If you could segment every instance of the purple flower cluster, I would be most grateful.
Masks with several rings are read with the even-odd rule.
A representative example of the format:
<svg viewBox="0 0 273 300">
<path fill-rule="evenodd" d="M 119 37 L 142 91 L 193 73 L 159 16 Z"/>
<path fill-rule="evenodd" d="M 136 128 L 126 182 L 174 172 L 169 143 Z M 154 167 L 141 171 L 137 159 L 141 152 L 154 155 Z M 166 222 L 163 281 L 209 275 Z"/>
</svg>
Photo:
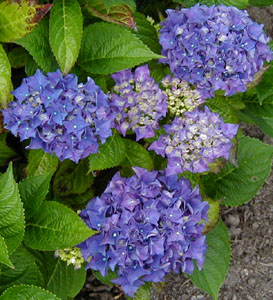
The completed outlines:
<svg viewBox="0 0 273 300">
<path fill-rule="evenodd" d="M 244 92 L 247 88 L 247 83 L 252 81 L 254 76 L 262 67 L 265 61 L 272 61 L 272 53 L 270 49 L 267 45 L 269 39 L 263 31 L 263 25 L 260 25 L 250 19 L 247 11 L 241 11 L 234 7 L 227 7 L 222 5 L 209 7 L 198 4 L 190 8 L 184 8 L 179 11 L 173 10 L 167 10 L 168 17 L 162 24 L 161 34 L 159 40 L 162 47 L 162 54 L 167 58 L 161 59 L 161 62 L 169 64 L 172 72 L 178 77 L 192 84 L 196 84 L 202 95 L 205 98 L 213 97 L 216 90 L 225 90 L 226 95 L 232 95 L 237 92 Z"/>
<path fill-rule="evenodd" d="M 8 109 L 2 111 L 4 118 L 5 128 L 9 129 L 15 136 L 19 135 L 21 140 L 31 138 L 29 148 L 34 149 L 42 149 L 50 154 L 55 153 L 60 160 L 70 159 L 76 162 L 92 153 L 96 153 L 98 150 L 99 143 L 104 143 L 107 137 L 112 136 L 112 131 L 114 116 L 108 98 L 99 86 L 98 87 L 90 77 L 86 84 L 79 83 L 76 75 L 70 74 L 63 77 L 62 73 L 59 70 L 44 76 L 39 69 L 33 76 L 24 79 L 20 87 L 13 91 L 13 94 L 17 100 L 10 103 Z"/>
<path fill-rule="evenodd" d="M 99 197 L 92 199 L 80 215 L 88 226 L 100 232 L 79 245 L 85 260 L 91 258 L 86 267 L 101 271 L 102 277 L 107 274 L 108 267 L 112 270 L 118 269 L 118 278 L 112 281 L 120 285 L 126 294 L 133 296 L 137 289 L 147 281 L 159 282 L 164 280 L 164 275 L 172 271 L 177 272 L 181 271 L 191 274 L 194 268 L 193 259 L 196 260 L 198 268 L 202 268 L 207 247 L 205 237 L 202 233 L 204 224 L 200 224 L 202 220 L 207 220 L 208 203 L 202 201 L 198 186 L 193 189 L 187 179 L 175 176 L 166 176 L 164 171 L 154 171 L 150 172 L 145 169 L 134 167 L 135 175 L 129 178 L 122 178 L 119 173 L 114 176 L 103 194 Z"/>
<path fill-rule="evenodd" d="M 116 127 L 125 137 L 127 130 L 132 129 L 136 134 L 136 140 L 144 138 L 154 137 L 155 133 L 154 130 L 158 128 L 158 121 L 166 115 L 168 107 L 167 101 L 167 97 L 161 90 L 155 82 L 150 76 L 148 65 L 136 68 L 133 74 L 130 69 L 124 70 L 112 75 L 112 77 L 115 81 L 114 91 L 110 96 L 112 102 L 112 106 L 115 107 L 116 113 Z"/>
<path fill-rule="evenodd" d="M 185 113 L 183 118 L 176 117 L 171 124 L 164 125 L 163 127 L 167 133 L 167 135 L 161 135 L 157 141 L 153 142 L 149 148 L 149 150 L 153 150 L 158 154 L 164 157 L 165 155 L 168 159 L 168 163 L 166 171 L 167 175 L 179 174 L 185 171 L 189 171 L 195 173 L 201 173 L 209 170 L 209 164 L 213 162 L 218 158 L 223 157 L 228 160 L 230 148 L 232 147 L 232 138 L 236 135 L 238 128 L 237 124 L 224 123 L 219 114 L 211 112 L 208 107 L 204 107 L 204 111 L 193 110 L 195 111 Z"/>
</svg>

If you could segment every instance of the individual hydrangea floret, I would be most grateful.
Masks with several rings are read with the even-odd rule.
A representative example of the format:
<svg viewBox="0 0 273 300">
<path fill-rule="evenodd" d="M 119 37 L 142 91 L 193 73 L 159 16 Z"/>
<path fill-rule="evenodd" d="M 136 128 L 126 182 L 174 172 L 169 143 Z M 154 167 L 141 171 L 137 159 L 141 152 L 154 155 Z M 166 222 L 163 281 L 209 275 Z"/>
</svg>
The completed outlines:
<svg viewBox="0 0 273 300">
<path fill-rule="evenodd" d="M 188 83 L 178 78 L 173 78 L 168 74 L 161 82 L 164 91 L 168 97 L 168 106 L 169 110 L 172 115 L 181 116 L 187 111 L 192 111 L 196 108 L 201 104 L 204 103 L 204 99 L 202 99 L 201 94 L 196 89 L 192 89 Z"/>
<path fill-rule="evenodd" d="M 202 233 L 204 222 L 207 218 L 208 202 L 203 202 L 200 195 L 198 185 L 193 190 L 188 180 L 183 177 L 179 179 L 176 175 L 166 176 L 165 171 L 154 171 L 150 172 L 145 169 L 134 167 L 135 175 L 129 178 L 122 178 L 118 172 L 113 178 L 102 195 L 91 200 L 80 215 L 89 227 L 100 232 L 79 245 L 85 260 L 89 260 L 87 267 L 101 272 L 102 276 L 106 275 L 109 268 L 113 270 L 117 269 L 117 278 L 112 281 L 120 285 L 126 294 L 133 296 L 137 289 L 147 281 L 159 282 L 164 280 L 164 275 L 172 271 L 177 272 L 181 271 L 191 274 L 194 268 L 193 260 L 195 260 L 199 269 L 202 268 L 207 247 L 205 237 Z"/>
<path fill-rule="evenodd" d="M 190 8 L 184 8 L 179 11 L 173 10 L 167 10 L 168 17 L 162 24 L 161 34 L 159 40 L 162 47 L 162 53 L 166 58 L 160 60 L 161 62 L 169 64 L 171 69 L 175 76 L 197 86 L 202 94 L 203 98 L 213 97 L 216 90 L 225 90 L 225 94 L 229 96 L 237 92 L 244 92 L 247 88 L 247 83 L 252 81 L 254 76 L 262 67 L 265 61 L 272 61 L 272 53 L 267 44 L 270 41 L 263 31 L 263 25 L 258 24 L 250 19 L 247 11 L 243 11 L 233 7 L 227 7 L 222 5 L 209 7 L 198 4 Z"/>
<path fill-rule="evenodd" d="M 238 128 L 237 124 L 224 123 L 219 114 L 211 112 L 208 107 L 204 107 L 204 111 L 193 110 L 195 111 L 185 113 L 183 118 L 175 117 L 171 124 L 168 124 L 163 126 L 167 134 L 165 135 L 161 135 L 157 141 L 153 142 L 149 148 L 149 150 L 153 150 L 158 154 L 164 157 L 165 155 L 168 159 L 168 163 L 166 171 L 166 175 L 178 174 L 187 171 L 195 173 L 201 173 L 209 170 L 209 164 L 213 162 L 218 158 L 223 157 L 228 160 L 229 156 L 229 153 L 232 146 L 232 138 L 236 135 Z"/>
<path fill-rule="evenodd" d="M 76 162 L 92 153 L 97 153 L 99 144 L 105 142 L 106 138 L 112 135 L 112 131 L 114 115 L 108 98 L 101 88 L 94 83 L 93 79 L 89 78 L 86 84 L 78 83 L 78 79 L 76 75 L 70 74 L 63 76 L 59 70 L 55 72 L 49 73 L 45 77 L 39 69 L 34 75 L 24 79 L 21 85 L 12 92 L 17 100 L 10 103 L 8 108 L 2 111 L 4 118 L 5 128 L 9 129 L 16 137 L 19 134 L 21 141 L 31 138 L 29 149 L 41 149 L 51 154 L 55 153 L 60 160 L 69 159 Z"/>
<path fill-rule="evenodd" d="M 112 75 L 112 77 L 115 81 L 114 91 L 110 96 L 113 106 L 116 110 L 116 128 L 125 136 L 128 130 L 131 129 L 136 133 L 136 139 L 155 137 L 155 129 L 158 129 L 158 121 L 166 115 L 168 107 L 167 101 L 167 97 L 151 77 L 148 65 L 144 65 L 146 66 L 138 67 L 133 74 L 130 69 L 124 70 Z"/>
</svg>

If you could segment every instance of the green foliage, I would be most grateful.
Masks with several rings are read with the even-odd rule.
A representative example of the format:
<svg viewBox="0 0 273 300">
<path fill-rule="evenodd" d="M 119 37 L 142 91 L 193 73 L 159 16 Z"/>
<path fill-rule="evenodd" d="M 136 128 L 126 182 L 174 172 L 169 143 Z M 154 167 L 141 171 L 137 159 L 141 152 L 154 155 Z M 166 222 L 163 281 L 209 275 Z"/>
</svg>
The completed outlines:
<svg viewBox="0 0 273 300">
<path fill-rule="evenodd" d="M 15 3 L 9 0 L 0 4 L 0 42 L 11 42 L 15 40 L 24 36 L 32 30 L 46 13 L 50 9 L 51 5 L 38 5 L 32 2 L 25 0 L 19 1 L 19 3 Z"/>
<path fill-rule="evenodd" d="M 91 172 L 97 170 L 102 170 L 113 167 L 117 166 L 124 160 L 126 153 L 126 147 L 123 137 L 122 139 L 116 131 L 111 138 L 109 136 L 104 144 L 100 145 L 99 150 L 97 154 L 91 154 L 89 157 L 89 172 Z"/>
<path fill-rule="evenodd" d="M 145 45 L 140 41 L 136 35 L 125 28 L 118 25 L 105 23 L 96 23 L 86 27 L 83 34 L 82 45 L 78 62 L 79 65 L 88 72 L 100 74 L 110 74 L 124 69 L 129 68 L 148 61 L 154 59 L 162 57 L 154 53 Z"/>
<path fill-rule="evenodd" d="M 273 4 L 273 0 L 249 0 L 249 5 L 252 6 L 259 6 L 257 7 L 262 6 L 260 7 L 264 6 L 268 6 Z"/>
<path fill-rule="evenodd" d="M 113 283 L 114 282 L 110 281 L 117 278 L 117 273 L 116 271 L 112 271 L 109 269 L 107 274 L 106 276 L 102 276 L 100 272 L 99 271 L 95 271 L 93 272 L 94 276 L 104 284 L 111 285 L 113 285 Z"/>
<path fill-rule="evenodd" d="M 11 268 L 15 268 L 14 267 L 11 261 L 10 261 L 7 248 L 4 238 L 0 235 L 0 263 L 4 264 L 9 267 Z"/>
<path fill-rule="evenodd" d="M 256 88 L 259 104 L 262 105 L 264 101 L 268 101 L 273 102 L 273 84 L 272 80 L 273 72 L 273 66 L 271 66 L 264 74 L 260 83 Z"/>
<path fill-rule="evenodd" d="M 0 45 L 0 108 L 6 106 L 8 102 L 12 99 L 10 92 L 12 90 L 11 75 L 11 67 L 7 56 L 6 53 L 1 44 Z"/>
<path fill-rule="evenodd" d="M 203 178 L 204 186 L 208 195 L 215 199 L 224 199 L 222 204 L 229 206 L 238 206 L 250 200 L 254 197 L 265 181 L 269 174 L 271 169 L 271 164 L 273 153 L 273 147 L 263 143 L 255 139 L 240 135 L 238 139 L 238 168 L 229 162 L 224 166 L 219 174 L 211 174 Z"/>
<path fill-rule="evenodd" d="M 27 176 L 36 176 L 44 174 L 50 172 L 55 172 L 58 166 L 58 161 L 57 157 L 44 152 L 41 150 L 30 150 L 29 154 L 28 159 L 29 162 L 26 170 Z"/>
<path fill-rule="evenodd" d="M 85 224 L 77 214 L 67 207 L 59 203 L 52 201 L 45 201 L 40 207 L 40 208 L 34 217 L 26 225 L 26 229 L 24 241 L 27 246 L 31 248 L 47 251 L 61 249 L 74 246 L 82 242 L 95 233 L 95 232 L 85 225 Z"/>
<path fill-rule="evenodd" d="M 29 55 L 27 51 L 24 48 L 20 47 L 15 47 L 10 51 L 8 52 L 8 56 L 11 66 L 11 67 L 16 69 L 25 66 L 27 59 Z"/>
<path fill-rule="evenodd" d="M 234 6 L 240 9 L 244 9 L 248 7 L 249 3 L 249 0 L 199 0 L 201 1 L 195 0 L 173 0 L 173 1 L 181 4 L 186 7 L 190 7 L 195 5 L 197 3 L 203 4 L 209 6 L 214 5 L 218 5 L 222 4 L 228 6 Z"/>
<path fill-rule="evenodd" d="M 41 175 L 28 177 L 20 182 L 19 185 L 19 189 L 22 201 L 24 205 L 26 220 L 28 220 L 34 216 L 38 210 L 40 206 L 44 200 L 49 190 L 49 186 L 53 172 L 49 172 Z"/>
<path fill-rule="evenodd" d="M 24 214 L 22 202 L 21 202 L 19 193 L 18 186 L 13 177 L 12 164 L 10 164 L 8 169 L 4 175 L 0 177 L 0 234 L 4 240 L 7 247 L 9 255 L 18 247 L 21 242 L 23 238 L 24 232 Z"/>
<path fill-rule="evenodd" d="M 53 55 L 49 42 L 49 21 L 46 16 L 32 32 L 25 37 L 14 41 L 16 44 L 20 45 L 26 49 L 34 59 L 37 64 L 44 72 L 48 72 L 55 71 L 59 67 Z"/>
<path fill-rule="evenodd" d="M 7 164 L 16 154 L 12 149 L 8 147 L 6 143 L 7 133 L 2 133 L 0 136 L 0 166 L 3 166 Z"/>
<path fill-rule="evenodd" d="M 76 0 L 54 0 L 50 15 L 49 32 L 49 40 L 54 54 L 60 66 L 61 71 L 66 74 L 68 73 L 76 61 L 78 56 L 80 47 L 82 32 L 83 20 L 80 6 Z"/>
<path fill-rule="evenodd" d="M 15 268 L 12 269 L 3 265 L 0 268 L 1 272 L 0 273 L 0 294 L 6 289 L 14 285 L 19 284 L 31 284 L 40 286 L 42 282 L 42 276 L 37 265 L 36 264 L 34 258 L 27 250 L 22 247 L 20 247 L 11 255 L 10 259 L 13 264 Z M 14 299 L 13 297 L 8 300 Z"/>
<path fill-rule="evenodd" d="M 108 10 L 112 7 L 120 4 L 128 5 L 132 10 L 135 10 L 136 8 L 135 1 L 133 0 L 102 0 L 103 3 L 107 10 Z"/>
<path fill-rule="evenodd" d="M 135 294 L 133 298 L 127 296 L 128 299 L 137 300 L 150 300 L 152 295 L 151 290 L 151 286 L 152 286 L 150 282 L 148 282 L 141 286 L 140 287 Z"/>
<path fill-rule="evenodd" d="M 206 239 L 208 245 L 208 249 L 205 256 L 205 260 L 203 268 L 200 272 L 196 266 L 193 273 L 190 277 L 193 282 L 200 288 L 204 290 L 215 300 L 218 298 L 219 291 L 228 271 L 230 260 L 230 243 L 229 238 L 228 231 L 224 223 L 220 220 L 217 226 L 211 231 L 207 234 Z"/>
<path fill-rule="evenodd" d="M 24 285 L 15 285 L 7 290 L 4 294 L 0 296 L 0 300 L 31 300 L 62 300 L 54 295 L 48 291 L 36 286 Z"/>
</svg>

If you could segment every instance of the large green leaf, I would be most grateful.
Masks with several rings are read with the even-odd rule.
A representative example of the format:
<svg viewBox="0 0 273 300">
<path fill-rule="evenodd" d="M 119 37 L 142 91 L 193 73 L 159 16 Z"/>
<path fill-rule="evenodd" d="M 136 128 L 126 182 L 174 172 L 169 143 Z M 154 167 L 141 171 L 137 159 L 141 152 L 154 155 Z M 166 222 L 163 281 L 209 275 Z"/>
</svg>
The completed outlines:
<svg viewBox="0 0 273 300">
<path fill-rule="evenodd" d="M 261 106 L 263 102 L 267 100 L 273 102 L 273 84 L 272 80 L 273 72 L 273 66 L 271 66 L 264 74 L 262 79 L 260 83 L 256 88 L 259 103 Z"/>
<path fill-rule="evenodd" d="M 49 21 L 46 16 L 33 31 L 25 37 L 14 41 L 16 44 L 20 45 L 26 49 L 31 55 L 40 68 L 45 72 L 49 72 L 54 71 L 58 68 L 58 65 L 51 50 L 49 42 Z"/>
<path fill-rule="evenodd" d="M 112 7 L 120 4 L 128 5 L 132 10 L 135 10 L 136 9 L 136 5 L 134 0 L 102 0 L 103 3 L 107 10 L 108 10 Z"/>
<path fill-rule="evenodd" d="M 49 34 L 50 45 L 63 73 L 68 73 L 76 61 L 78 56 L 80 47 L 82 32 L 83 20 L 80 6 L 76 0 L 53 0 L 53 7 L 50 13 Z"/>
<path fill-rule="evenodd" d="M 26 224 L 26 229 L 24 241 L 27 246 L 31 248 L 47 251 L 62 249 L 74 246 L 82 242 L 94 234 L 96 233 L 85 225 L 85 224 L 77 214 L 67 207 L 59 203 L 52 201 L 46 201 L 41 205 L 39 210 L 30 222 Z"/>
<path fill-rule="evenodd" d="M 190 277 L 194 284 L 209 293 L 210 296 L 215 300 L 218 298 L 220 288 L 223 283 L 225 278 L 228 271 L 230 260 L 230 243 L 229 238 L 228 231 L 224 223 L 220 220 L 217 226 L 211 231 L 207 234 L 206 239 L 208 245 L 208 249 L 205 256 L 205 260 L 202 271 L 199 271 L 196 266 L 193 273 Z"/>
<path fill-rule="evenodd" d="M 6 141 L 7 133 L 4 133 L 0 135 L 0 166 L 2 166 L 8 163 L 10 159 L 14 157 L 16 154 L 12 149 L 7 146 Z"/>
<path fill-rule="evenodd" d="M 130 300 L 150 300 L 152 295 L 152 293 L 151 289 L 152 285 L 151 282 L 148 282 L 144 285 L 140 286 L 136 293 L 135 294 L 133 298 L 132 298 L 128 296 L 126 297 Z"/>
<path fill-rule="evenodd" d="M 68 296 L 74 298 L 79 292 L 82 288 L 85 282 L 86 276 L 86 271 L 82 268 L 76 271 L 72 265 L 67 266 L 67 263 L 59 259 L 56 262 L 54 269 L 48 282 L 46 288 L 50 291 L 55 294 L 62 299 L 66 300 Z"/>
<path fill-rule="evenodd" d="M 126 148 L 123 137 L 122 139 L 119 134 L 115 132 L 112 137 L 108 137 L 105 143 L 101 145 L 100 144 L 99 150 L 97 154 L 91 154 L 89 157 L 89 171 L 100 170 L 117 166 L 124 160 L 126 152 Z"/>
<path fill-rule="evenodd" d="M 0 235 L 0 263 L 4 264 L 11 268 L 15 268 L 14 267 L 11 261 L 10 261 L 7 248 L 4 238 Z"/>
<path fill-rule="evenodd" d="M 249 5 L 252 6 L 268 6 L 273 4 L 273 0 L 249 0 Z"/>
<path fill-rule="evenodd" d="M 37 265 L 35 263 L 34 257 L 25 249 L 23 247 L 19 247 L 10 257 L 11 261 L 15 268 L 12 269 L 3 265 L 0 268 L 0 293 L 6 289 L 14 285 L 19 284 L 27 284 L 42 285 L 42 276 Z"/>
<path fill-rule="evenodd" d="M 218 199 L 224 199 L 222 204 L 230 206 L 238 206 L 250 200 L 254 197 L 265 181 L 271 170 L 271 165 L 273 153 L 273 147 L 263 143 L 258 140 L 240 135 L 238 136 L 238 168 L 229 162 L 224 166 L 219 174 L 214 174 L 204 177 L 204 187 L 206 188 L 206 192 L 213 198 Z"/>
<path fill-rule="evenodd" d="M 74 194 L 81 194 L 85 193 L 92 184 L 94 180 L 92 173 L 87 175 L 88 171 L 88 159 L 84 159 L 79 162 L 79 164 L 74 163 L 70 160 L 66 160 L 62 162 L 54 178 L 53 188 L 54 190 L 54 194 L 61 196 L 66 196 Z"/>
<path fill-rule="evenodd" d="M 0 300 L 52 300 L 61 300 L 61 299 L 57 297 L 50 292 L 43 289 L 39 287 L 31 285 L 17 285 L 12 287 L 5 291 L 5 293 L 0 296 Z"/>
<path fill-rule="evenodd" d="M 8 169 L 4 175 L 0 177 L 0 234 L 4 239 L 7 246 L 8 252 L 11 253 L 18 247 L 21 242 L 23 238 L 24 232 L 24 214 L 23 207 L 18 190 L 18 186 L 13 177 L 12 164 L 10 164 Z"/>
<path fill-rule="evenodd" d="M 9 0 L 1 3 L 0 6 L 0 42 L 10 42 L 14 40 L 22 37 L 31 31 L 43 17 L 48 11 L 51 7 L 51 4 L 42 5 L 38 5 L 33 1 L 24 0 L 16 1 L 20 3 L 16 3 L 13 1 Z"/>
<path fill-rule="evenodd" d="M 10 91 L 12 90 L 11 75 L 11 67 L 7 56 L 6 53 L 1 44 L 0 45 L 0 108 L 3 107 L 7 106 L 7 103 L 11 100 L 11 96 Z"/>
<path fill-rule="evenodd" d="M 99 22 L 88 26 L 84 30 L 81 49 L 78 63 L 82 68 L 91 73 L 106 74 L 110 74 L 124 69 L 129 68 L 148 61 L 152 59 L 157 59 L 161 57 L 153 52 L 145 45 L 138 38 L 136 35 L 124 27 L 118 25 Z"/>
<path fill-rule="evenodd" d="M 41 204 L 44 200 L 49 190 L 49 186 L 53 172 L 49 172 L 41 175 L 28 177 L 20 182 L 19 185 L 19 189 L 22 201 L 24 205 L 25 210 L 26 220 L 28 220 L 35 215 L 35 214 L 38 210 Z"/>
<path fill-rule="evenodd" d="M 26 170 L 27 174 L 27 176 L 36 176 L 44 174 L 49 172 L 53 172 L 57 169 L 58 165 L 58 159 L 57 157 L 44 152 L 41 150 L 30 150 L 29 154 L 28 159 L 29 162 Z"/>
</svg>

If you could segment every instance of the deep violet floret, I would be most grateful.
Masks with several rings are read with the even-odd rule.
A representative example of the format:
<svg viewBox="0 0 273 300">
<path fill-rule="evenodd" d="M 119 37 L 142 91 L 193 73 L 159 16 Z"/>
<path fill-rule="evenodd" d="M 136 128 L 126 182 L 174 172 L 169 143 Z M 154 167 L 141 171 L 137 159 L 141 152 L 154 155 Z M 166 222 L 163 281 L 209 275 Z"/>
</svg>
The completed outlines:
<svg viewBox="0 0 273 300">
<path fill-rule="evenodd" d="M 119 172 L 114 176 L 102 195 L 91 200 L 85 209 L 79 214 L 89 227 L 99 232 L 79 245 L 85 260 L 89 261 L 87 267 L 99 271 L 104 277 L 107 273 L 109 268 L 117 271 L 117 278 L 112 281 L 120 285 L 126 294 L 133 296 L 137 289 L 147 281 L 159 282 L 164 280 L 164 275 L 172 271 L 177 272 L 181 271 L 191 274 L 194 268 L 193 260 L 195 260 L 199 269 L 203 266 L 205 253 L 207 249 L 206 238 L 202 233 L 204 226 L 203 220 L 207 220 L 208 203 L 202 201 L 197 185 L 193 190 L 188 180 L 183 177 L 179 178 L 175 175 L 166 177 L 165 171 L 154 171 L 150 172 L 145 169 L 134 167 L 134 176 L 127 178 L 120 177 Z"/>
<path fill-rule="evenodd" d="M 198 4 L 190 8 L 184 8 L 179 11 L 170 9 L 167 12 L 168 17 L 161 25 L 160 36 L 159 40 L 162 47 L 162 53 L 166 58 L 160 60 L 161 62 L 169 64 L 171 70 L 177 77 L 197 86 L 203 97 L 204 98 L 213 97 L 216 90 L 225 90 L 225 94 L 229 96 L 237 92 L 244 92 L 247 88 L 247 83 L 251 82 L 254 76 L 262 67 L 265 61 L 272 61 L 272 53 L 267 44 L 270 40 L 263 31 L 263 25 L 255 22 L 250 19 L 247 11 L 243 11 L 233 7 L 227 7 L 222 5 L 209 7 Z"/>
<path fill-rule="evenodd" d="M 115 85 L 113 91 L 110 95 L 112 102 L 112 106 L 115 107 L 116 114 L 116 128 L 125 136 L 128 130 L 132 129 L 132 131 L 136 133 L 136 140 L 152 137 L 155 135 L 155 129 L 158 129 L 158 124 L 159 120 L 166 116 L 168 108 L 167 98 L 166 94 L 162 92 L 158 85 L 150 75 L 148 65 L 147 65 L 136 68 L 134 72 L 129 69 L 124 70 L 114 74 L 112 76 L 115 82 Z"/>
<path fill-rule="evenodd" d="M 31 140 L 28 148 L 33 149 L 41 149 L 51 154 L 55 153 L 60 160 L 69 159 L 76 162 L 92 153 L 97 153 L 99 144 L 105 142 L 106 138 L 112 135 L 112 131 L 114 115 L 110 106 L 109 100 L 107 96 L 97 84 L 89 77 L 86 84 L 78 83 L 77 75 L 71 74 L 64 76 L 58 69 L 56 72 L 48 73 L 46 77 L 39 69 L 34 75 L 24 79 L 21 85 L 12 92 L 17 100 L 11 102 L 6 110 L 2 110 L 4 118 L 5 128 L 9 129 L 15 136 L 19 135 L 21 141 L 30 138 Z"/>
<path fill-rule="evenodd" d="M 153 150 L 160 155 L 168 158 L 168 163 L 166 171 L 167 175 L 179 174 L 185 171 L 189 171 L 195 173 L 201 173 L 209 170 L 209 165 L 217 159 L 221 157 L 228 159 L 230 150 L 233 144 L 232 139 L 236 134 L 239 126 L 236 124 L 224 123 L 218 113 L 211 112 L 208 107 L 205 106 L 203 112 L 196 109 L 194 111 L 185 113 L 183 118 L 177 117 L 169 124 L 163 126 L 166 132 L 166 134 L 159 137 L 157 141 L 153 142 L 149 148 L 149 150 Z"/>
</svg>

